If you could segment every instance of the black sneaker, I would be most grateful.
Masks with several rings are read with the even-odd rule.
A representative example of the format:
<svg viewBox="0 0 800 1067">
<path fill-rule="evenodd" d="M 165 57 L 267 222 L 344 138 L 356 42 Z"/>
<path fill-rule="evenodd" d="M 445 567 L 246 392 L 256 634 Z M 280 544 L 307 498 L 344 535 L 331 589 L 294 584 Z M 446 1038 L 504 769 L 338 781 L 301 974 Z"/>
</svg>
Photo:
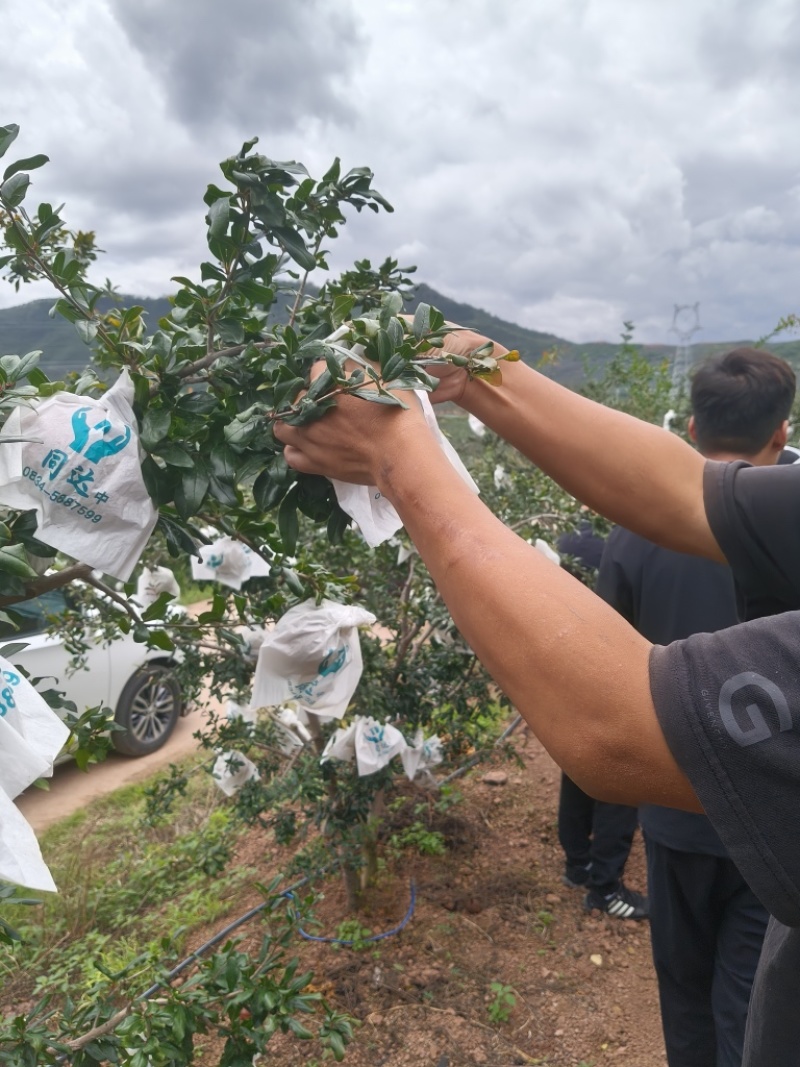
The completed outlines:
<svg viewBox="0 0 800 1067">
<path fill-rule="evenodd" d="M 584 906 L 587 911 L 599 910 L 615 918 L 631 920 L 641 920 L 649 917 L 649 903 L 647 897 L 629 889 L 621 882 L 615 891 L 609 894 L 605 895 L 593 889 L 588 892 L 584 900 Z"/>
<path fill-rule="evenodd" d="M 566 864 L 562 877 L 562 884 L 573 889 L 581 889 L 587 886 L 591 867 L 591 863 L 584 866 Z"/>
</svg>

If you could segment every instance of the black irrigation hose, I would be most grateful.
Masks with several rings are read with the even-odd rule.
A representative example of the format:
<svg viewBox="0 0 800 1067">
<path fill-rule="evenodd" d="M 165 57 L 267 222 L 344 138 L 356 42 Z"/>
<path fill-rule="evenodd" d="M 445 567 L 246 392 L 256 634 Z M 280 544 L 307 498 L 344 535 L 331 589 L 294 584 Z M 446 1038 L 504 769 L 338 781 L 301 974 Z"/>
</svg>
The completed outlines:
<svg viewBox="0 0 800 1067">
<path fill-rule="evenodd" d="M 148 1000 L 159 990 L 169 983 L 191 964 L 198 961 L 206 953 L 251 919 L 270 907 L 272 901 L 268 900 L 251 909 L 225 927 L 169 971 L 163 980 L 154 984 L 136 999 L 141 1001 Z M 406 914 L 399 924 L 387 931 L 360 939 L 346 939 L 313 935 L 298 926 L 298 933 L 303 939 L 314 942 L 348 945 L 376 942 L 396 935 L 409 923 L 414 914 L 416 902 L 416 888 L 413 881 L 410 884 L 410 901 Z M 280 897 L 291 901 L 295 900 L 295 891 L 307 884 L 312 879 L 308 876 L 296 883 L 289 889 L 279 893 Z M 327 868 L 317 874 L 328 873 L 332 868 Z"/>
<path fill-rule="evenodd" d="M 358 939 L 344 939 L 333 937 L 311 935 L 298 926 L 299 935 L 308 941 L 351 946 L 355 944 L 360 945 L 380 941 L 396 935 L 409 923 L 414 914 L 416 901 L 416 888 L 413 879 L 410 884 L 410 900 L 408 909 L 405 916 L 398 925 L 388 931 Z M 280 895 L 292 900 L 294 895 L 291 891 L 286 891 Z"/>
<path fill-rule="evenodd" d="M 270 907 L 274 901 L 266 900 L 235 919 L 169 971 L 164 979 L 152 985 L 136 998 L 137 1001 L 147 1001 L 167 985 L 192 963 L 196 963 L 210 950 L 243 925 Z M 413 880 L 410 884 L 410 901 L 406 914 L 399 924 L 387 931 L 361 939 L 345 939 L 312 935 L 298 926 L 299 935 L 306 940 L 314 942 L 347 945 L 376 942 L 396 935 L 401 932 L 413 917 L 416 903 L 416 888 Z M 459 768 L 438 783 L 439 787 L 461 776 L 482 760 L 483 752 L 474 756 Z M 278 895 L 288 900 L 294 900 L 295 892 L 311 881 L 311 876 L 306 876 Z M 495 748 L 509 737 L 522 722 L 522 717 L 518 714 L 496 741 Z M 318 871 L 317 875 L 327 874 L 339 866 L 338 862 Z M 72 1058 L 73 1052 L 59 1057 L 58 1062 L 62 1063 Z"/>
<path fill-rule="evenodd" d="M 270 907 L 273 901 L 267 900 L 248 911 L 233 921 L 170 970 L 162 981 L 155 983 L 136 999 L 142 1001 L 150 999 L 157 992 L 179 975 L 183 970 L 194 962 L 198 962 L 202 956 L 247 922 Z M 293 895 L 295 891 L 308 884 L 311 878 L 307 875 L 279 896 Z M 321 874 L 327 873 L 334 868 L 328 867 L 316 873 Z"/>
</svg>

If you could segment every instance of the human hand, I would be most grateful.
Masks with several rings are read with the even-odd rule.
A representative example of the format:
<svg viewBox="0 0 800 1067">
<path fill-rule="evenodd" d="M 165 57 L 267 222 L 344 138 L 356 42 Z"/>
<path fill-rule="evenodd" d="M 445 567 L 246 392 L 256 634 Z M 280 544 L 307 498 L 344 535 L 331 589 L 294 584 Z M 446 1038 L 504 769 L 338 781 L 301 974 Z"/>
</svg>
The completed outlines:
<svg viewBox="0 0 800 1067">
<path fill-rule="evenodd" d="M 285 446 L 284 455 L 289 466 L 303 473 L 318 474 L 329 478 L 356 484 L 380 485 L 382 469 L 396 457 L 409 452 L 413 445 L 430 437 L 431 444 L 436 444 L 423 416 L 421 407 L 413 392 L 393 391 L 405 404 L 406 408 L 365 400 L 361 396 L 347 395 L 338 397 L 336 406 L 314 421 L 300 426 L 293 426 L 279 420 L 274 424 L 274 434 Z M 312 380 L 324 371 L 326 365 L 321 362 L 312 371 Z M 368 390 L 368 386 L 359 391 L 363 394 Z"/>
<path fill-rule="evenodd" d="M 426 368 L 431 375 L 439 379 L 439 384 L 431 395 L 432 403 L 451 401 L 461 405 L 470 378 L 465 368 L 449 363 L 445 365 L 431 366 Z M 474 331 L 458 329 L 444 336 L 443 351 L 454 355 L 467 357 L 477 349 L 489 343 L 494 344 L 492 355 L 499 360 L 508 354 L 509 349 Z"/>
</svg>

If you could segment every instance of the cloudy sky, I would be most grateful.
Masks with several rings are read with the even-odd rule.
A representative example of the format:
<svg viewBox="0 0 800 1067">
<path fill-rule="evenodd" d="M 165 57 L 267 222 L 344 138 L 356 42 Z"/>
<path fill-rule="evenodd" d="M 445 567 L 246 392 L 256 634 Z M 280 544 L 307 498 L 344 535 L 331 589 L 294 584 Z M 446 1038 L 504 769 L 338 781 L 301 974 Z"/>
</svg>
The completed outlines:
<svg viewBox="0 0 800 1067">
<path fill-rule="evenodd" d="M 95 230 L 106 253 L 98 273 L 137 295 L 164 295 L 174 274 L 196 274 L 204 250 L 203 191 L 218 176 L 217 164 L 255 133 L 266 156 L 303 161 L 318 177 L 337 154 L 346 166 L 369 165 L 396 214 L 355 216 L 338 244 L 331 264 L 342 269 L 356 258 L 393 256 L 418 266 L 418 277 L 444 293 L 519 323 L 578 341 L 617 338 L 623 319 L 633 320 L 642 341 L 671 341 L 674 305 L 700 305 L 701 339 L 756 338 L 768 332 L 782 315 L 800 310 L 800 144 L 796 119 L 800 97 L 800 7 L 790 0 L 473 0 L 4 0 L 0 7 L 2 123 L 17 122 L 23 129 L 9 159 L 44 151 L 52 162 L 37 174 L 32 198 L 66 203 L 71 225 Z M 2 287 L 0 306 L 43 294 Z"/>
</svg>

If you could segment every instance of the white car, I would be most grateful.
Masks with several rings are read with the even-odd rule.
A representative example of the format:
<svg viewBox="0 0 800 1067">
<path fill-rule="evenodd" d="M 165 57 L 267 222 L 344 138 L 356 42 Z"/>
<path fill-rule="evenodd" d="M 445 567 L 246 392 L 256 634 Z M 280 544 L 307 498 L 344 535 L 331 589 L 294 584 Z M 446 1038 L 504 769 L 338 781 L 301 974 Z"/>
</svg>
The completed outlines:
<svg viewBox="0 0 800 1067">
<path fill-rule="evenodd" d="M 15 631 L 4 623 L 0 629 L 0 655 L 25 668 L 32 678 L 51 679 L 39 687 L 59 689 L 76 706 L 79 714 L 100 704 L 113 709 L 115 721 L 125 732 L 112 732 L 111 739 L 116 751 L 129 756 L 144 756 L 165 745 L 181 715 L 185 713 L 180 686 L 173 672 L 174 660 L 169 653 L 135 642 L 132 636 L 120 634 L 108 645 L 99 634 L 86 653 L 86 669 L 69 672 L 70 656 L 61 637 L 48 631 L 54 617 L 67 610 L 67 595 L 63 589 L 57 589 L 30 600 L 13 605 L 10 610 L 23 619 L 20 629 Z M 6 656 L 4 647 L 24 641 L 28 647 Z"/>
</svg>

